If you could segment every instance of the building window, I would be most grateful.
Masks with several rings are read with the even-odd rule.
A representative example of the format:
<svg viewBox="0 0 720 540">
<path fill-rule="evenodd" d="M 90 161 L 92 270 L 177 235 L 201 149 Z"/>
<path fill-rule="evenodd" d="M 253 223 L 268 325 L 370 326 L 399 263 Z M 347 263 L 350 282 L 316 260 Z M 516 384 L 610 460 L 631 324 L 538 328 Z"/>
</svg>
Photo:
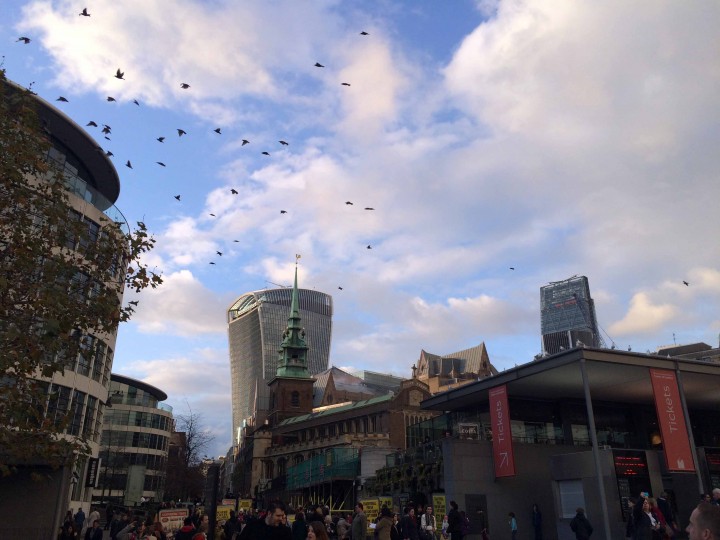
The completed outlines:
<svg viewBox="0 0 720 540">
<path fill-rule="evenodd" d="M 291 406 L 294 407 L 299 407 L 300 405 L 300 399 L 299 392 L 294 390 L 291 394 Z"/>
<path fill-rule="evenodd" d="M 586 506 L 584 498 L 584 494 L 582 480 L 563 480 L 557 482 L 560 496 L 561 517 L 567 519 L 573 518 L 576 514 L 576 509 L 579 507 L 585 508 Z"/>
</svg>

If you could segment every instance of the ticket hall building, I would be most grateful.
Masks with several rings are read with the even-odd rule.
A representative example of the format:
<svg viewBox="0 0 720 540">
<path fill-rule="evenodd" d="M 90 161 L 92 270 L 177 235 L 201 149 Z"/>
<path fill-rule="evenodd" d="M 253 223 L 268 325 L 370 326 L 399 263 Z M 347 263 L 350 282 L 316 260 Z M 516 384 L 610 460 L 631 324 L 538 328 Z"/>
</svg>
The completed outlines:
<svg viewBox="0 0 720 540">
<path fill-rule="evenodd" d="M 455 500 L 471 519 L 470 535 L 479 538 L 480 525 L 486 524 L 491 537 L 506 533 L 508 512 L 515 512 L 519 529 L 532 532 L 532 507 L 537 503 L 542 513 L 543 538 L 564 540 L 575 538 L 569 526 L 577 507 L 583 507 L 596 532 L 592 538 L 613 539 L 625 537 L 628 498 L 646 492 L 656 498 L 666 491 L 678 524 L 683 530 L 701 495 L 720 486 L 720 365 L 716 362 L 594 348 L 573 348 L 436 395 L 422 402 L 422 409 L 444 411 L 442 415 L 407 429 L 429 434 L 442 446 L 443 466 L 442 490 L 447 501 Z"/>
</svg>

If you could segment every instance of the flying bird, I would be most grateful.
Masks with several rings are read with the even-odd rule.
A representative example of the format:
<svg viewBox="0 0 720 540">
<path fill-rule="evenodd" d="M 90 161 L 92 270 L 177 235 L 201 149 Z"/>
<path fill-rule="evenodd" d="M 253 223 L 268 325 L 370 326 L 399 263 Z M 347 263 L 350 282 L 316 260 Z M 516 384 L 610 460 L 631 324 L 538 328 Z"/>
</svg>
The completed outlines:
<svg viewBox="0 0 720 540">
<path fill-rule="evenodd" d="M 339 286 L 338 287 L 339 290 L 343 290 L 343 287 Z"/>
<path fill-rule="evenodd" d="M 689 286 L 689 282 L 683 280 L 683 284 L 686 286 Z"/>
<path fill-rule="evenodd" d="M 218 128 L 214 129 L 214 132 L 218 134 L 221 134 L 221 128 Z"/>
<path fill-rule="evenodd" d="M 92 15 L 88 13 L 87 8 L 83 8 L 82 12 L 78 15 L 81 16 L 89 17 Z"/>
<path fill-rule="evenodd" d="M 190 85 L 186 83 L 181 83 L 181 85 L 180 85 L 182 89 L 186 89 L 190 88 Z"/>
<path fill-rule="evenodd" d="M 98 127 L 98 126 L 94 121 L 90 121 L 85 125 L 87 126 Z"/>
<path fill-rule="evenodd" d="M 27 45 L 28 44 L 31 42 L 31 39 L 27 37 L 24 36 L 17 38 L 16 42 L 22 42 Z"/>
<path fill-rule="evenodd" d="M 124 80 L 124 72 L 120 72 L 122 71 L 118 68 L 116 74 L 115 73 L 115 78 L 122 80 Z"/>
<path fill-rule="evenodd" d="M 59 96 L 56 100 L 56 101 L 63 102 L 68 102 L 68 101 L 65 97 L 61 96 Z"/>
<path fill-rule="evenodd" d="M 210 265 L 214 265 L 217 263 L 210 261 L 212 262 L 209 262 Z"/>
<path fill-rule="evenodd" d="M 109 102 L 114 102 L 117 100 L 114 98 L 115 97 L 109 96 L 105 99 Z"/>
<path fill-rule="evenodd" d="M 179 137 L 180 137 L 187 134 L 186 133 L 184 130 L 178 128 L 177 130 Z"/>
<path fill-rule="evenodd" d="M 290 144 L 283 140 L 280 140 L 279 143 L 284 146 L 286 146 Z"/>
<path fill-rule="evenodd" d="M 509 267 L 510 270 L 515 270 L 515 267 Z"/>
<path fill-rule="evenodd" d="M 241 146 L 243 146 L 250 143 L 249 142 L 249 141 L 245 139 L 242 139 L 242 143 Z"/>
<path fill-rule="evenodd" d="M 215 252 L 220 256 L 224 255 L 223 254 L 222 252 L 218 251 Z"/>
<path fill-rule="evenodd" d="M 156 140 L 161 143 L 164 143 L 165 137 L 163 136 L 159 137 Z"/>
<path fill-rule="evenodd" d="M 285 210 L 281 210 L 280 212 L 281 214 L 285 214 L 288 212 Z"/>
<path fill-rule="evenodd" d="M 316 62 L 314 66 L 317 67 L 321 68 L 325 67 L 325 66 L 317 62 Z"/>
<path fill-rule="evenodd" d="M 350 201 L 346 201 L 345 204 L 348 205 L 352 205 L 354 204 Z"/>
<path fill-rule="evenodd" d="M 103 128 L 102 133 L 105 134 L 110 134 L 112 129 L 109 125 L 103 124 Z"/>
<path fill-rule="evenodd" d="M 365 207 L 364 210 L 375 210 L 374 208 L 370 207 Z"/>
<path fill-rule="evenodd" d="M 361 31 L 360 34 L 361 35 L 365 36 L 369 35 L 369 33 L 365 31 Z"/>
<path fill-rule="evenodd" d="M 233 188 L 231 188 L 231 194 L 236 195 L 238 194 L 238 191 Z"/>
<path fill-rule="evenodd" d="M 367 249 L 372 249 L 371 245 L 369 245 L 368 244 Z"/>
<path fill-rule="evenodd" d="M 234 241 L 232 242 L 239 243 L 239 240 L 235 239 L 236 240 L 232 240 Z"/>
<path fill-rule="evenodd" d="M 130 305 L 137 306 L 139 302 L 140 301 L 134 300 L 136 301 L 130 301 L 128 302 Z"/>
<path fill-rule="evenodd" d="M 107 150 L 109 151 L 106 151 L 106 156 L 111 157 L 115 155 L 111 152 L 112 151 Z"/>
<path fill-rule="evenodd" d="M 156 163 L 161 166 L 164 167 L 166 167 L 166 164 L 162 163 L 164 162 L 157 161 Z"/>
<path fill-rule="evenodd" d="M 181 200 L 181 195 L 178 195 L 174 196 L 175 199 L 179 201 Z"/>
<path fill-rule="evenodd" d="M 261 152 L 262 156 L 263 155 L 269 156 L 270 155 L 269 152 L 265 151 Z"/>
<path fill-rule="evenodd" d="M 342 83 L 341 84 L 341 85 L 345 86 L 349 86 L 348 87 L 352 85 L 349 83 L 344 82 Z"/>
<path fill-rule="evenodd" d="M 109 136 L 108 138 L 107 134 L 106 136 L 104 136 L 105 139 L 109 141 L 111 140 Z"/>
<path fill-rule="evenodd" d="M 133 168 L 131 163 L 130 160 L 127 160 L 126 164 L 126 168 L 127 167 L 131 169 Z"/>
<path fill-rule="evenodd" d="M 137 105 L 138 107 L 140 104 L 137 99 L 133 99 L 133 101 L 132 99 L 133 103 Z"/>
<path fill-rule="evenodd" d="M 215 217 L 217 216 L 213 213 L 209 213 L 210 216 Z"/>
</svg>

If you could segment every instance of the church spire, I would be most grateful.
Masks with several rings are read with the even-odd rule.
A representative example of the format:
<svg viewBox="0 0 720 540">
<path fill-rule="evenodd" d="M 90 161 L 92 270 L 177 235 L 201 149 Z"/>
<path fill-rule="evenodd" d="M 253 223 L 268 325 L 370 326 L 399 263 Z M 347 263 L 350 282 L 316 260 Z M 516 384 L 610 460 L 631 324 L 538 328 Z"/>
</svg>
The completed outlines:
<svg viewBox="0 0 720 540">
<path fill-rule="evenodd" d="M 309 378 L 310 376 L 307 366 L 307 357 L 308 347 L 305 341 L 305 331 L 301 325 L 301 319 L 299 313 L 299 298 L 297 274 L 297 260 L 301 257 L 296 254 L 296 265 L 290 312 L 287 327 L 283 334 L 283 340 L 279 351 L 280 355 L 277 373 L 277 377 Z"/>
</svg>

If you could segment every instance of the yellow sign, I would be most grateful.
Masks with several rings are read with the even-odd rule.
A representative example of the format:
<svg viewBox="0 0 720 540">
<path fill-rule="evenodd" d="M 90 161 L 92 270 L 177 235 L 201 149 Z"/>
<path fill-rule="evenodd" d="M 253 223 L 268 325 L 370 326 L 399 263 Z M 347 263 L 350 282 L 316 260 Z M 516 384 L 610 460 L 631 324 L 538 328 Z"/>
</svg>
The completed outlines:
<svg viewBox="0 0 720 540">
<path fill-rule="evenodd" d="M 378 497 L 378 499 L 379 505 L 381 510 L 383 506 L 387 507 L 393 514 L 393 502 L 392 497 Z"/>
<path fill-rule="evenodd" d="M 230 512 L 234 510 L 234 506 L 226 505 L 218 505 L 216 512 L 216 519 L 218 522 L 223 521 L 227 521 L 230 517 Z"/>
<path fill-rule="evenodd" d="M 380 508 L 378 499 L 365 499 L 361 501 L 363 505 L 363 509 L 367 519 L 368 530 L 370 531 L 374 530 L 375 521 L 379 514 L 379 510 Z"/>
<path fill-rule="evenodd" d="M 432 494 L 433 505 L 433 509 L 436 520 L 438 524 L 438 530 L 443 519 L 446 514 L 446 498 L 444 494 Z"/>
<path fill-rule="evenodd" d="M 239 509 L 242 509 L 246 511 L 252 508 L 252 499 L 240 499 L 239 502 Z"/>
</svg>

